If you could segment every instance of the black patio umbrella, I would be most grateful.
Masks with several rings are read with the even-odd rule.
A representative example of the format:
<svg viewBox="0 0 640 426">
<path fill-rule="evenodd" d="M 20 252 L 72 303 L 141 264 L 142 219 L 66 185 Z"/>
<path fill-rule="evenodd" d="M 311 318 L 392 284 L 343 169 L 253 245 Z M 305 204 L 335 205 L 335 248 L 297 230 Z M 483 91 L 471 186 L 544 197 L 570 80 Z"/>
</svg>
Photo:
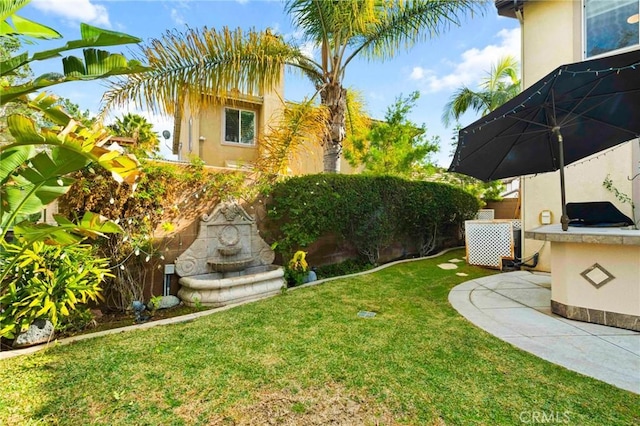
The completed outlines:
<svg viewBox="0 0 640 426">
<path fill-rule="evenodd" d="M 465 174 L 486 181 L 510 177 L 560 170 L 563 231 L 568 229 L 564 176 L 564 166 L 593 154 L 640 136 L 640 49 L 625 53 L 561 66 L 494 111 L 460 131 L 458 146 L 449 171 Z"/>
</svg>

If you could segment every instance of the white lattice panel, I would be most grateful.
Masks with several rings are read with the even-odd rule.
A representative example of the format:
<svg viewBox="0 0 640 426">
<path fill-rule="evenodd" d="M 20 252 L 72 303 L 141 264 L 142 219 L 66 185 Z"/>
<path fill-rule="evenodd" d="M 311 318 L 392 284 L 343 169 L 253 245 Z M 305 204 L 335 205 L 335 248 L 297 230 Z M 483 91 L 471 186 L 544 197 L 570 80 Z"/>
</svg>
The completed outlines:
<svg viewBox="0 0 640 426">
<path fill-rule="evenodd" d="M 521 220 L 515 219 L 516 220 L 511 220 L 512 224 L 514 230 L 521 230 L 522 228 L 522 224 Z"/>
<path fill-rule="evenodd" d="M 465 221 L 465 231 L 467 258 L 468 264 L 473 265 L 492 267 L 502 269 L 502 258 L 514 258 L 513 227 L 512 221 L 507 220 L 499 221 L 478 221 Z"/>
<path fill-rule="evenodd" d="M 493 220 L 494 218 L 494 209 L 481 209 L 477 211 L 476 219 L 479 220 Z"/>
</svg>

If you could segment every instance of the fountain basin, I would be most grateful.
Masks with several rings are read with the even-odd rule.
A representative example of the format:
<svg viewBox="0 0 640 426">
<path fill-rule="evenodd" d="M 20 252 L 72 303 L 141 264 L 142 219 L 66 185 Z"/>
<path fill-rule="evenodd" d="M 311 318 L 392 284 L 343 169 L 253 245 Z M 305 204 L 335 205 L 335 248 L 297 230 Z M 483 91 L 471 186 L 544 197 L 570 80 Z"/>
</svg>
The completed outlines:
<svg viewBox="0 0 640 426">
<path fill-rule="evenodd" d="M 210 307 L 219 307 L 234 303 L 259 299 L 279 293 L 285 284 L 283 267 L 274 265 L 261 265 L 234 272 L 220 272 L 189 276 L 180 278 L 179 282 L 181 286 L 177 296 L 188 306 L 200 305 Z"/>
<path fill-rule="evenodd" d="M 217 261 L 213 260 L 208 260 L 207 263 L 212 269 L 213 271 L 225 273 L 230 272 L 240 272 L 242 271 L 254 262 L 254 260 L 250 258 L 246 259 Z"/>
</svg>

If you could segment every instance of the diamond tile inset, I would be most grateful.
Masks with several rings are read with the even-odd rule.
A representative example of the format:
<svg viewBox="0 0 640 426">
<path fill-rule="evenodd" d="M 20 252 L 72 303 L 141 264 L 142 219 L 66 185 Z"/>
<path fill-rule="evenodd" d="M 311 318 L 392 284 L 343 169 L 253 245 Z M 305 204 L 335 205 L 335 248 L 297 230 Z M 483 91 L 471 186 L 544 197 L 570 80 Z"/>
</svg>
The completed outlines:
<svg viewBox="0 0 640 426">
<path fill-rule="evenodd" d="M 584 278 L 597 289 L 598 289 L 614 279 L 616 278 L 603 267 L 597 263 L 583 271 L 580 275 Z"/>
</svg>

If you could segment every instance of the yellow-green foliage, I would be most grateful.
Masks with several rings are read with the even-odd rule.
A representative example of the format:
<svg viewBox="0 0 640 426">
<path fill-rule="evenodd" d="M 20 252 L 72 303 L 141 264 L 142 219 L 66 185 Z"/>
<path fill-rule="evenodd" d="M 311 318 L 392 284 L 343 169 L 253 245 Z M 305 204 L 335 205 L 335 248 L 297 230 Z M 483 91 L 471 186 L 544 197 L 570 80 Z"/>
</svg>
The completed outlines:
<svg viewBox="0 0 640 426">
<path fill-rule="evenodd" d="M 0 297 L 0 305 L 3 309 L 0 313 L 0 337 L 12 338 L 20 332 L 26 330 L 35 319 L 47 318 L 56 326 L 60 318 L 68 316 L 75 310 L 76 304 L 97 301 L 100 297 L 102 279 L 111 275 L 107 269 L 108 261 L 94 256 L 94 250 L 88 245 L 72 245 L 68 246 L 48 245 L 42 242 L 36 242 L 30 245 L 24 245 L 20 240 L 14 244 L 4 243 L 0 253 L 0 266 L 5 266 L 15 262 L 15 266 L 2 283 L 3 292 Z"/>
<path fill-rule="evenodd" d="M 308 264 L 306 260 L 306 252 L 299 250 L 294 254 L 293 258 L 289 261 L 288 266 L 291 269 L 298 271 L 307 271 L 308 267 Z"/>
</svg>

